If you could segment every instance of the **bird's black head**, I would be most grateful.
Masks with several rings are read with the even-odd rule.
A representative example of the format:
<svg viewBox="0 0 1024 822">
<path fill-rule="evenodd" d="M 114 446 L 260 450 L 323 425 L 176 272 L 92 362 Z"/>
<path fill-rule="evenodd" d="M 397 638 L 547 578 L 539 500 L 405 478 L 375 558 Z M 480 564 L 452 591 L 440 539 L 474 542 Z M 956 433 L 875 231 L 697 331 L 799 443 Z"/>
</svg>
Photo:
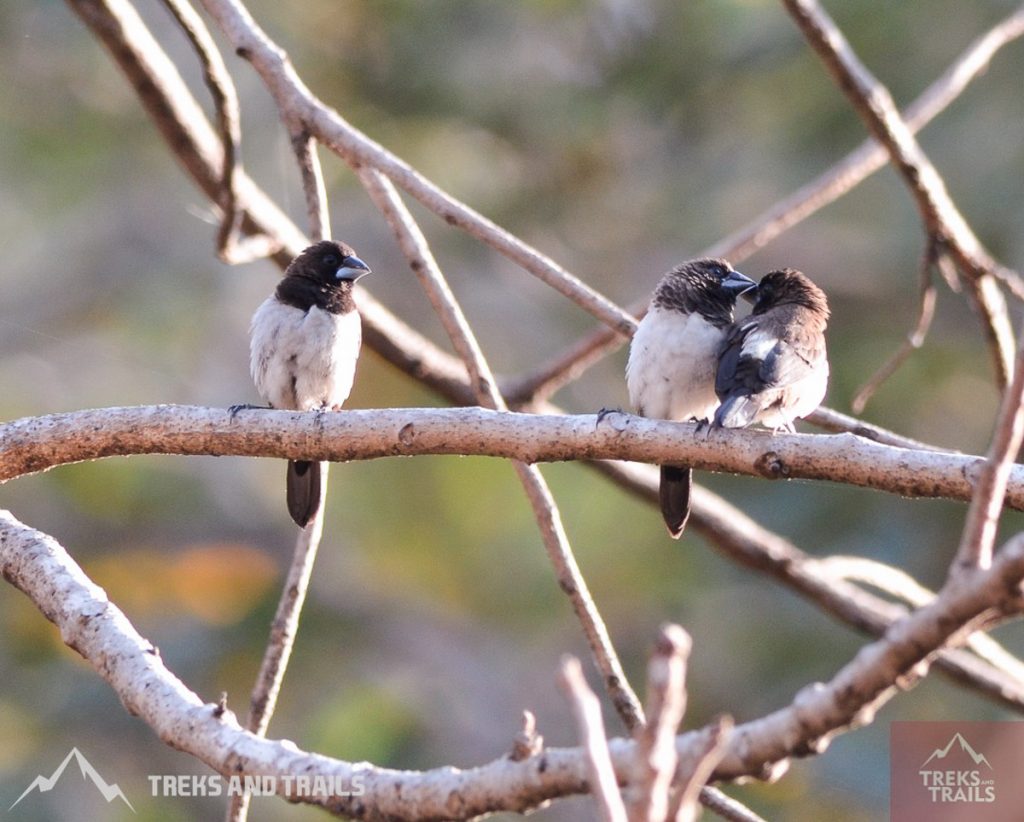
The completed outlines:
<svg viewBox="0 0 1024 822">
<path fill-rule="evenodd" d="M 354 250 L 343 242 L 323 240 L 307 248 L 290 263 L 284 275 L 299 277 L 315 281 L 327 287 L 337 287 L 352 283 L 370 272 L 370 268 L 356 256 Z"/>
<path fill-rule="evenodd" d="M 826 296 L 823 291 L 801 272 L 794 269 L 787 268 L 770 272 L 763 277 L 757 287 L 755 304 L 752 313 L 760 314 L 776 306 L 787 304 L 803 306 L 816 312 L 824 318 L 830 316 Z"/>
<path fill-rule="evenodd" d="M 281 302 L 307 312 L 313 305 L 335 314 L 343 314 L 356 309 L 351 288 L 357 279 L 371 272 L 369 267 L 356 256 L 352 248 L 345 243 L 325 240 L 308 247 L 290 263 L 276 290 L 277 297 Z"/>
<path fill-rule="evenodd" d="M 701 258 L 681 264 L 664 276 L 655 293 L 654 305 L 687 313 L 698 312 L 709 322 L 719 327 L 732 322 L 736 299 L 740 295 L 757 287 L 753 281 L 733 269 L 727 261 L 721 259 Z"/>
</svg>

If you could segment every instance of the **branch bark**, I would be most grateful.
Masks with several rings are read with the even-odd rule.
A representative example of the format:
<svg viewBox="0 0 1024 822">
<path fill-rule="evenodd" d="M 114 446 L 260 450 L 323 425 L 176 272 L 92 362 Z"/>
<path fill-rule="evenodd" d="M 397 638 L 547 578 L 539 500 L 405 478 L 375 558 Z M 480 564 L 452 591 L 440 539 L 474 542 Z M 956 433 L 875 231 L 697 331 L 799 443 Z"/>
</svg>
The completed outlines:
<svg viewBox="0 0 1024 822">
<path fill-rule="evenodd" d="M 55 539 L 21 523 L 8 512 L 0 510 L 0 575 L 27 595 L 60 630 L 63 641 L 81 655 L 115 690 L 128 711 L 148 723 L 167 744 L 192 754 L 222 774 L 289 775 L 316 773 L 353 788 L 357 795 L 284 797 L 318 805 L 336 814 L 374 821 L 464 819 L 499 810 L 526 811 L 549 799 L 587 790 L 586 758 L 581 748 L 549 749 L 519 762 L 507 757 L 465 771 L 449 767 L 424 772 L 398 771 L 342 761 L 302 751 L 291 742 L 266 740 L 242 729 L 233 714 L 214 703 L 204 703 L 163 665 L 157 649 L 137 633 L 125 616 L 86 575 Z M 713 778 L 720 780 L 745 776 L 778 777 L 785 769 L 789 757 L 822 752 L 835 735 L 872 720 L 876 710 L 898 692 L 914 686 L 939 648 L 959 644 L 982 619 L 1020 612 L 1024 557 L 1024 538 L 1018 537 L 1001 550 L 990 568 L 940 592 L 935 601 L 892 626 L 883 638 L 867 646 L 829 682 L 802 689 L 790 706 L 733 729 Z M 617 780 L 625 782 L 634 771 L 637 743 L 613 738 L 608 746 Z M 706 749 L 707 737 L 697 730 L 675 738 L 679 760 L 697 761 Z M 278 780 L 278 793 L 287 794 L 284 780 Z"/>
<path fill-rule="evenodd" d="M 653 420 L 616 412 L 599 423 L 594 415 L 562 416 L 489 411 L 481 408 L 347 410 L 329 414 L 244 409 L 233 416 L 225 409 L 164 405 L 89 410 L 23 419 L 0 425 L 0 482 L 68 463 L 104 457 L 155 453 L 190 455 L 245 456 L 342 461 L 431 454 L 490 456 L 527 462 L 621 459 L 652 463 L 681 462 L 702 470 L 734 473 L 771 479 L 809 479 L 834 481 L 912 497 L 942 497 L 969 501 L 984 460 L 977 456 L 897 448 L 850 435 L 773 434 L 757 430 L 721 430 L 699 433 L 693 424 Z M 1009 470 L 1006 505 L 1024 511 L 1024 466 L 1015 465 Z"/>
</svg>

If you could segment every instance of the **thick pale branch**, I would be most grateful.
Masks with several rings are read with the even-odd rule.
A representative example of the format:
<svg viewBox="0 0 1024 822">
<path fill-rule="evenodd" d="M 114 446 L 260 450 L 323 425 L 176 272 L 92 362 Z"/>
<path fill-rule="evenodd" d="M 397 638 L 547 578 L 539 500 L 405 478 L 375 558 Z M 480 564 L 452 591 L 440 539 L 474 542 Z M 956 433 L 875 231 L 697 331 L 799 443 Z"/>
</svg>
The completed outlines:
<svg viewBox="0 0 1024 822">
<path fill-rule="evenodd" d="M 562 416 L 498 412 L 480 408 L 355 410 L 326 413 L 252 410 L 231 414 L 226 410 L 185 406 L 162 405 L 91 410 L 21 419 L 0 426 L 0 482 L 63 464 L 103 457 L 139 454 L 226 455 L 343 461 L 431 454 L 494 456 L 526 462 L 611 459 L 656 463 L 681 462 L 704 470 L 734 473 L 773 479 L 807 479 L 835 481 L 915 497 L 940 497 L 969 500 L 984 459 L 977 456 L 896 448 L 850 435 L 773 434 L 757 430 L 697 431 L 693 424 L 652 420 L 621 413 L 608 414 L 600 424 L 594 415 Z M 1011 508 L 1024 510 L 1024 467 L 1015 465 L 1009 473 L 1006 502 Z"/>
<path fill-rule="evenodd" d="M 840 622 L 872 636 L 882 636 L 890 625 L 906 616 L 908 610 L 902 605 L 877 596 L 835 572 L 837 557 L 821 560 L 802 551 L 789 541 L 763 527 L 725 500 L 703 487 L 693 486 L 691 527 L 719 551 L 733 561 L 772 578 L 814 604 L 822 611 Z M 952 680 L 1016 712 L 1024 712 L 1024 679 L 1022 663 L 986 634 L 975 633 L 967 643 L 974 653 L 958 649 L 942 651 L 937 658 L 938 669 Z M 658 469 L 635 463 L 599 461 L 592 464 L 622 487 L 652 504 L 658 504 Z M 928 592 L 922 599 L 908 601 L 915 606 L 923 606 L 934 599 L 934 593 Z M 874 577 L 877 585 L 881 572 L 876 570 Z M 883 565 L 892 574 L 898 570 Z"/>
<path fill-rule="evenodd" d="M 323 775 L 359 791 L 358 795 L 300 798 L 334 812 L 361 819 L 416 820 L 465 819 L 496 810 L 527 810 L 551 798 L 587 790 L 586 758 L 580 749 L 549 749 L 519 762 L 507 757 L 467 771 L 449 767 L 423 772 L 397 771 L 349 763 L 301 751 L 292 742 L 268 741 L 242 729 L 232 713 L 204 703 L 164 666 L 155 647 L 138 634 L 124 615 L 84 573 L 54 538 L 23 525 L 6 511 L 0 511 L 0 574 L 26 594 L 60 630 L 64 642 L 77 651 L 115 690 L 129 712 L 140 717 L 167 743 L 199 758 L 222 774 Z M 770 715 L 734 728 L 715 774 L 716 779 L 779 775 L 789 756 L 821 752 L 833 735 L 870 721 L 876 709 L 900 690 L 912 686 L 938 648 L 963 641 L 980 616 L 1020 610 L 1020 582 L 1024 574 L 1024 539 L 1016 539 L 999 552 L 991 568 L 941 592 L 935 601 L 892 626 L 884 638 L 866 647 L 828 683 L 812 685 L 800 692 L 793 704 Z M 614 738 L 608 745 L 618 781 L 625 781 L 634 772 L 637 744 Z M 690 732 L 675 739 L 680 761 L 697 758 L 707 743 L 702 732 Z"/>
</svg>

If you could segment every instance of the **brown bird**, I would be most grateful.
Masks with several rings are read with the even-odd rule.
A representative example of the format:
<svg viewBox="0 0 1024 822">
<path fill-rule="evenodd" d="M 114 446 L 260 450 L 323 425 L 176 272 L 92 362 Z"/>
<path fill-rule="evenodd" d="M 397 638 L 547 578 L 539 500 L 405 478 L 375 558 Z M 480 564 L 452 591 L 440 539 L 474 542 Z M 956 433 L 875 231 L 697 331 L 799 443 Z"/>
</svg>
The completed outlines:
<svg viewBox="0 0 1024 822">
<path fill-rule="evenodd" d="M 830 314 L 825 294 L 801 272 L 789 268 L 770 272 L 758 284 L 755 304 L 751 314 L 732 329 L 720 354 L 714 389 L 721 403 L 714 416 L 714 427 L 739 428 L 757 422 L 771 429 L 794 431 L 793 422 L 806 416 L 818 407 L 826 393 L 829 371 L 824 331 Z"/>
<path fill-rule="evenodd" d="M 301 410 L 339 410 L 350 394 L 361 343 L 361 322 L 352 294 L 354 282 L 371 271 L 346 243 L 322 241 L 307 248 L 289 264 L 275 291 L 255 312 L 250 327 L 250 368 L 257 390 L 272 408 Z M 301 527 L 305 527 L 319 508 L 322 492 L 321 466 L 318 461 L 289 461 L 287 475 L 287 506 L 292 519 Z"/>
<path fill-rule="evenodd" d="M 698 259 L 682 264 L 666 274 L 657 286 L 649 309 L 632 340 L 626 372 L 630 400 L 637 413 L 645 417 L 683 421 L 690 420 L 709 421 L 718 405 L 714 382 L 718 353 L 732 324 L 737 295 L 755 288 L 755 283 L 732 268 L 726 260 Z M 663 517 L 672 538 L 680 538 L 688 518 L 692 471 L 688 466 L 662 465 L 659 496 Z"/>
</svg>

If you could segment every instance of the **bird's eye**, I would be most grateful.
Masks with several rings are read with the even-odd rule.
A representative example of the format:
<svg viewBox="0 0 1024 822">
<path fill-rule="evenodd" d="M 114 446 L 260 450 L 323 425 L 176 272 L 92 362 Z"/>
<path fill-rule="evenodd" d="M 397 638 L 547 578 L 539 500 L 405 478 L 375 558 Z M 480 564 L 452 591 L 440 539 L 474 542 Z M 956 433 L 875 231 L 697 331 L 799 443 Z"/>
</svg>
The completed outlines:
<svg viewBox="0 0 1024 822">
<path fill-rule="evenodd" d="M 333 253 L 329 253 L 323 257 L 322 261 L 325 267 L 329 267 L 334 268 L 339 264 L 339 260 L 337 256 Z"/>
</svg>

